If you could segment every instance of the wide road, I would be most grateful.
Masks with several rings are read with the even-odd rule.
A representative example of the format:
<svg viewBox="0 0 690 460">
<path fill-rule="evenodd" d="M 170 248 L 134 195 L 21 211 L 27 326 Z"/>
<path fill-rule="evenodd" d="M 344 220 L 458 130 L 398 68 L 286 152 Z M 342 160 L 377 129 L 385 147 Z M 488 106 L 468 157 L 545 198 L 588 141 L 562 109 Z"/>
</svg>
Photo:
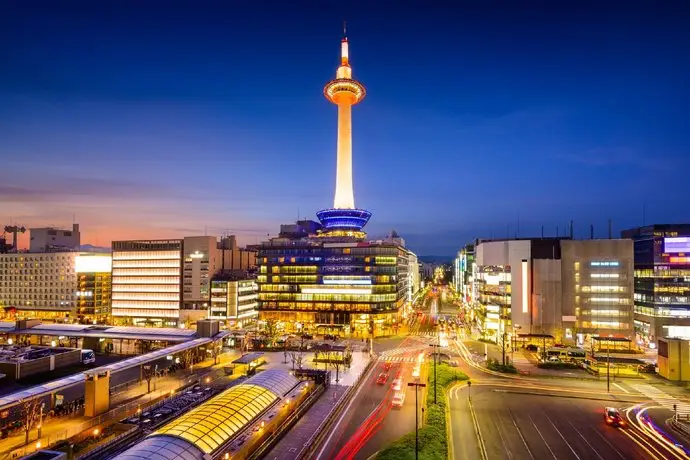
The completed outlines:
<svg viewBox="0 0 690 460">
<path fill-rule="evenodd" d="M 617 396 L 608 397 L 604 395 L 570 395 L 557 389 L 524 389 L 512 382 L 508 384 L 476 383 L 470 388 L 471 396 L 466 386 L 454 388 L 449 395 L 450 405 L 452 441 L 455 459 L 501 458 L 510 459 L 602 459 L 683 459 L 688 458 L 681 449 L 674 446 L 644 432 L 633 420 L 637 405 L 629 401 L 623 401 Z M 604 411 L 605 406 L 619 407 L 624 415 L 626 406 L 631 408 L 627 428 L 616 428 L 605 424 Z"/>
<path fill-rule="evenodd" d="M 366 459 L 393 441 L 414 430 L 415 418 L 415 399 L 414 388 L 408 388 L 407 383 L 415 380 L 412 373 L 422 354 L 425 363 L 421 366 L 421 379 L 425 382 L 428 369 L 430 343 L 435 343 L 435 326 L 429 315 L 429 308 L 432 303 L 427 301 L 421 315 L 413 317 L 410 326 L 410 335 L 402 339 L 380 339 L 375 341 L 374 348 L 378 356 L 377 361 L 363 380 L 348 408 L 319 452 L 318 457 L 322 459 Z M 392 408 L 392 398 L 396 392 L 392 387 L 395 378 L 401 378 L 401 390 L 406 395 L 401 408 Z M 383 385 L 376 381 L 382 373 L 387 375 L 386 381 Z M 421 390 L 418 395 L 420 402 L 424 400 L 425 395 Z"/>
</svg>

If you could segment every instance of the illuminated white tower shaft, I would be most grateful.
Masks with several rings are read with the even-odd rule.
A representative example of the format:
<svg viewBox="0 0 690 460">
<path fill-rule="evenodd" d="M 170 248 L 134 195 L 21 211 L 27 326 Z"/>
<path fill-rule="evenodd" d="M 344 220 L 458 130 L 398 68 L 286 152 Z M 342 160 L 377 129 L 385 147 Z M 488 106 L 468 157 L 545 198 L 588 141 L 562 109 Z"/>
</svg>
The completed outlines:
<svg viewBox="0 0 690 460">
<path fill-rule="evenodd" d="M 334 204 L 334 209 L 355 209 L 353 185 L 352 158 L 352 106 L 356 104 L 363 99 L 366 93 L 362 84 L 352 78 L 352 70 L 349 64 L 349 53 L 347 37 L 342 39 L 341 46 L 341 65 L 337 70 L 336 79 L 328 83 L 324 89 L 324 93 L 327 99 L 338 106 L 337 160 L 336 186 Z"/>
</svg>

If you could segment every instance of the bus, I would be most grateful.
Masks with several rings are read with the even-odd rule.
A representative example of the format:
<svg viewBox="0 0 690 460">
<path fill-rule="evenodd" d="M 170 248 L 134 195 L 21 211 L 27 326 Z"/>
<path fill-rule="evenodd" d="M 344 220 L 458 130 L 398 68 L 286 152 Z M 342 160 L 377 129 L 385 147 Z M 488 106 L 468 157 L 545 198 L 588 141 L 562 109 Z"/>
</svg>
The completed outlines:
<svg viewBox="0 0 690 460">
<path fill-rule="evenodd" d="M 95 363 L 96 359 L 94 351 L 90 349 L 82 349 L 81 352 L 81 363 L 84 364 L 90 364 Z"/>
</svg>

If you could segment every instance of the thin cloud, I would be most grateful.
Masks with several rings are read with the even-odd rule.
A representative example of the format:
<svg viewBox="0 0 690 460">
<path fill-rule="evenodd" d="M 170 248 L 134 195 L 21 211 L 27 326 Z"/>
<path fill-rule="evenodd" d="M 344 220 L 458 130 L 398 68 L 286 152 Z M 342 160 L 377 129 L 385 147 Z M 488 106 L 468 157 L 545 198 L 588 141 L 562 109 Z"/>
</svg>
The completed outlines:
<svg viewBox="0 0 690 460">
<path fill-rule="evenodd" d="M 626 147 L 614 147 L 612 148 L 595 148 L 582 152 L 557 154 L 555 157 L 569 162 L 594 167 L 606 167 L 625 166 L 656 171 L 669 171 L 674 169 L 678 166 L 677 161 L 671 158 L 664 158 L 657 155 L 652 155 Z"/>
</svg>

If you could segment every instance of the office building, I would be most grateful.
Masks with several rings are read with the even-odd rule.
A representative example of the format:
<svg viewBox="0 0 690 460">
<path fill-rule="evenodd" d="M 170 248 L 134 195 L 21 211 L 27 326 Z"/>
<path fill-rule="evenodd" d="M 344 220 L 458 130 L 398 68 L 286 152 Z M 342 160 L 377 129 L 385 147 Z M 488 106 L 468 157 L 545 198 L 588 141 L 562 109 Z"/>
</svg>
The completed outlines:
<svg viewBox="0 0 690 460">
<path fill-rule="evenodd" d="M 622 237 L 632 239 L 634 243 L 634 318 L 635 330 L 638 341 L 647 346 L 655 346 L 657 341 L 663 337 L 690 338 L 690 224 L 656 224 L 622 231 Z"/>
<path fill-rule="evenodd" d="M 90 324 L 110 324 L 110 319 L 112 258 L 110 254 L 90 254 L 82 253 L 75 258 L 75 271 L 77 276 L 76 305 L 76 318 L 78 322 Z"/>
<path fill-rule="evenodd" d="M 74 224 L 71 230 L 58 229 L 53 227 L 37 228 L 29 228 L 30 237 L 29 252 L 35 253 L 59 251 L 79 250 L 80 244 L 80 237 L 79 224 Z"/>
<path fill-rule="evenodd" d="M 215 236 L 192 236 L 170 240 L 118 241 L 113 243 L 112 300 L 112 314 L 115 324 L 166 327 L 182 326 L 191 327 L 208 316 L 211 300 L 211 280 L 215 275 L 228 272 L 248 272 L 256 269 L 256 251 L 238 247 L 234 236 L 224 237 L 218 242 Z"/>
<path fill-rule="evenodd" d="M 114 325 L 127 325 L 169 327 L 178 326 L 182 304 L 183 239 L 164 240 L 116 241 L 112 242 L 112 315 Z"/>
<path fill-rule="evenodd" d="M 4 310 L 4 317 L 9 320 L 20 318 L 32 318 L 53 322 L 84 322 L 89 323 L 107 321 L 109 301 L 109 255 L 83 253 L 75 251 L 69 252 L 34 253 L 27 252 L 0 254 L 0 305 Z"/>
<path fill-rule="evenodd" d="M 223 321 L 230 328 L 245 328 L 256 324 L 258 317 L 258 287 L 255 279 L 238 279 L 238 276 L 226 275 L 220 275 L 211 280 L 211 297 L 208 318 Z"/>
<path fill-rule="evenodd" d="M 315 237 L 295 240 L 276 238 L 262 244 L 259 248 L 258 258 L 259 272 L 257 277 L 260 320 L 274 319 L 280 322 L 285 331 L 294 332 L 304 331 L 358 336 L 381 335 L 394 328 L 404 318 L 402 309 L 416 292 L 411 292 L 419 287 L 409 268 L 411 252 L 387 240 L 370 242 L 358 241 L 331 242 Z"/>
<path fill-rule="evenodd" d="M 633 337 L 632 318 L 632 242 L 628 240 L 584 240 L 576 241 L 565 238 L 537 238 L 539 239 L 478 240 L 476 244 L 476 267 L 474 281 L 480 326 L 485 337 L 497 340 L 505 334 L 512 337 L 519 335 L 551 335 L 557 343 L 576 342 L 582 343 L 591 336 L 613 336 L 628 338 Z"/>
</svg>

